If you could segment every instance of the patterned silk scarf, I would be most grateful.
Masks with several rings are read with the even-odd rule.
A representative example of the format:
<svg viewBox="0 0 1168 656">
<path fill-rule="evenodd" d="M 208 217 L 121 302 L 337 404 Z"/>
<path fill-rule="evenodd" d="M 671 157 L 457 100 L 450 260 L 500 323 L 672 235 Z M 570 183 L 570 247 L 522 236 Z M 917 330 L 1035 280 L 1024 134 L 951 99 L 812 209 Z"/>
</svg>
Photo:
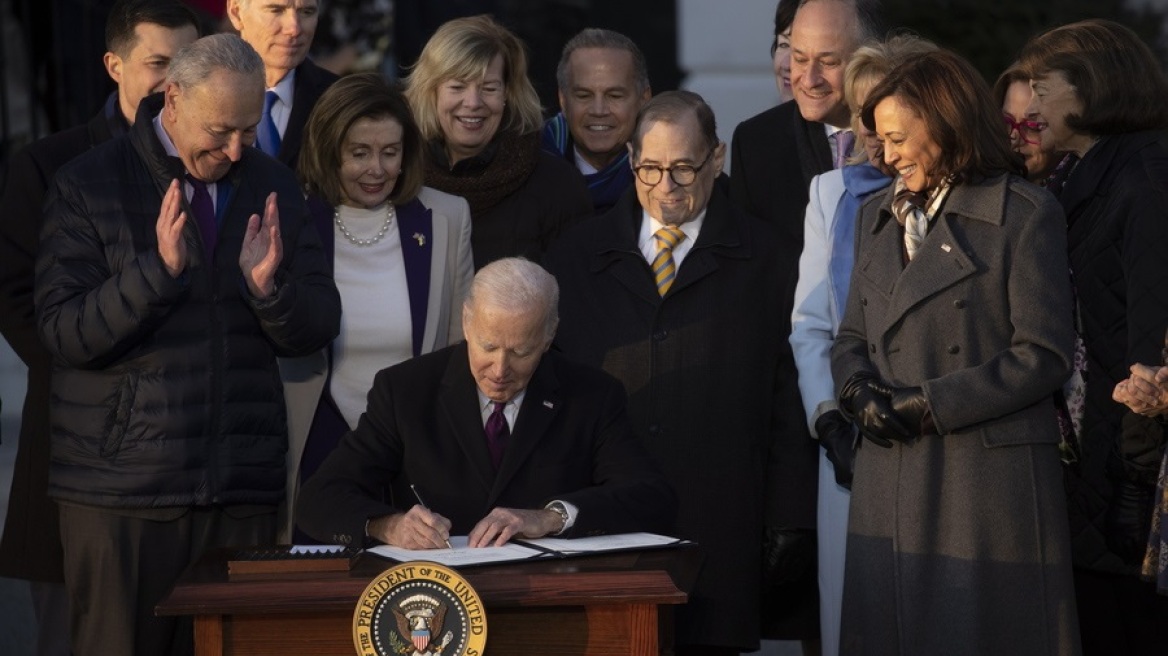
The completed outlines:
<svg viewBox="0 0 1168 656">
<path fill-rule="evenodd" d="M 898 177 L 894 180 L 893 198 L 891 209 L 897 221 L 905 229 L 904 240 L 905 252 L 908 260 L 912 260 L 928 232 L 931 221 L 938 213 L 948 195 L 951 186 L 947 180 L 930 190 L 916 192 L 907 188 L 902 177 Z"/>
</svg>

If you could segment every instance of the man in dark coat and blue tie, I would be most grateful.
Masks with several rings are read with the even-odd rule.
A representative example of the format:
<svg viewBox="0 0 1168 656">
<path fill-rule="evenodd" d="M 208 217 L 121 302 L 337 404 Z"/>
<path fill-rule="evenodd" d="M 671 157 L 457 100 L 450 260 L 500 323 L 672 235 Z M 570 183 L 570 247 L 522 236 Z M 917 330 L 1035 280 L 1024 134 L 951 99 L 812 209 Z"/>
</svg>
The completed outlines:
<svg viewBox="0 0 1168 656">
<path fill-rule="evenodd" d="M 294 170 L 297 166 L 304 127 L 314 105 L 321 95 L 339 77 L 313 63 L 307 57 L 319 19 L 319 0 L 228 0 L 227 15 L 241 37 L 259 53 L 264 63 L 266 89 L 262 118 L 256 129 L 256 146 Z"/>
</svg>

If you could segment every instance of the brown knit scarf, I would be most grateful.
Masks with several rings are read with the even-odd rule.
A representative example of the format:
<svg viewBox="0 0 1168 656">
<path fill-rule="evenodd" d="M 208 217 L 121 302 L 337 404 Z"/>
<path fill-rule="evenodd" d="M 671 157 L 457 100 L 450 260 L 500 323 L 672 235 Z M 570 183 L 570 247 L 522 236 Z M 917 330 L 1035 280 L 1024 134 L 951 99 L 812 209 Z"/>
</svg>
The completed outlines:
<svg viewBox="0 0 1168 656">
<path fill-rule="evenodd" d="M 432 153 L 436 155 L 427 158 L 425 182 L 429 186 L 444 192 L 464 197 L 469 203 L 472 219 L 495 206 L 522 187 L 536 167 L 539 143 L 539 132 L 522 135 L 507 131 L 500 133 L 485 152 L 474 158 L 458 162 L 452 170 L 447 166 L 441 144 L 430 143 Z"/>
</svg>

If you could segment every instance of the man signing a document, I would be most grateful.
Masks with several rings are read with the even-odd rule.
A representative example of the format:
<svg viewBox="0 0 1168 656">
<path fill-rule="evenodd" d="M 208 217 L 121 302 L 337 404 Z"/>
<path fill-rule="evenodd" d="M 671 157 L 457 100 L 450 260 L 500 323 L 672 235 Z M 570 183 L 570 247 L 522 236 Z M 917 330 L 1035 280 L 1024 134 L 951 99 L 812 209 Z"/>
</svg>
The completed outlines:
<svg viewBox="0 0 1168 656">
<path fill-rule="evenodd" d="M 358 545 L 380 543 L 411 549 L 446 548 L 450 534 L 468 535 L 470 547 L 500 546 L 512 538 L 568 537 L 639 531 L 666 531 L 673 525 L 677 497 L 633 433 L 626 411 L 626 395 L 620 383 L 599 370 L 578 365 L 549 350 L 558 322 L 558 289 L 555 279 L 538 265 L 518 257 L 495 261 L 478 272 L 463 306 L 464 342 L 380 371 L 370 392 L 366 413 L 304 486 L 297 505 L 297 520 L 302 530 L 321 541 Z"/>
</svg>

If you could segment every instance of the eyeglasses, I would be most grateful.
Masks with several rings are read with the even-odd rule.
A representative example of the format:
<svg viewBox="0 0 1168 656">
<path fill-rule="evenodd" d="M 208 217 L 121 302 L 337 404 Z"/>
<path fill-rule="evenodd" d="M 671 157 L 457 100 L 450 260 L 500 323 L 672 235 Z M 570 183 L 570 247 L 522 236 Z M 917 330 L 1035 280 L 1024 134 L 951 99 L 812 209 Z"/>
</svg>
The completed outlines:
<svg viewBox="0 0 1168 656">
<path fill-rule="evenodd" d="M 687 164 L 680 164 L 669 167 L 663 167 L 655 165 L 647 165 L 637 166 L 632 168 L 640 182 L 651 187 L 660 183 L 664 176 L 664 172 L 668 171 L 671 179 L 677 186 L 685 187 L 694 183 L 698 174 L 709 161 L 713 153 L 712 149 L 697 167 Z"/>
<path fill-rule="evenodd" d="M 1037 135 L 1046 128 L 1046 125 L 1040 122 L 1031 120 L 1016 121 L 1009 115 L 1003 114 L 1002 117 L 1004 122 L 1008 129 L 1008 134 L 1013 134 L 1016 130 L 1023 142 L 1033 145 L 1038 145 Z M 1035 137 L 1035 139 L 1028 138 L 1028 135 Z"/>
</svg>

